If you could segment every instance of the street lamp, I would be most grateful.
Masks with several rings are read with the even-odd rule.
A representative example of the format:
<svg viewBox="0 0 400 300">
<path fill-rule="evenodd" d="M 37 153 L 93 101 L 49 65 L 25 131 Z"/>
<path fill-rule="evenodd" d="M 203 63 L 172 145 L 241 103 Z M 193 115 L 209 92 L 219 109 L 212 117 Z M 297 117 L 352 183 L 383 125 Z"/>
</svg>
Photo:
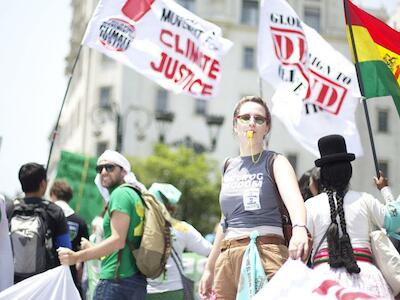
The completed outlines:
<svg viewBox="0 0 400 300">
<path fill-rule="evenodd" d="M 217 139 L 219 135 L 220 130 L 224 122 L 224 116 L 218 115 L 208 115 L 206 118 L 206 122 L 209 130 L 209 134 L 211 142 L 211 147 L 210 152 L 211 152 L 215 151 L 217 142 Z"/>
<path fill-rule="evenodd" d="M 167 111 L 157 111 L 155 114 L 155 118 L 157 122 L 159 129 L 159 142 L 161 143 L 165 143 L 165 136 L 166 132 L 170 127 L 173 121 L 175 116 L 173 112 Z"/>
<path fill-rule="evenodd" d="M 224 116 L 214 115 L 207 115 L 206 118 L 206 123 L 208 127 L 211 145 L 210 147 L 205 146 L 193 140 L 191 136 L 188 135 L 177 141 L 170 143 L 171 146 L 177 146 L 184 145 L 185 147 L 192 148 L 196 153 L 211 152 L 215 151 L 217 143 L 217 138 L 224 121 Z M 155 116 L 159 129 L 159 142 L 166 144 L 165 137 L 166 131 L 171 125 L 174 119 L 174 112 L 156 112 Z"/>
<path fill-rule="evenodd" d="M 109 121 L 115 121 L 116 147 L 116 151 L 121 152 L 123 147 L 123 140 L 128 118 L 131 113 L 134 113 L 134 126 L 136 130 L 136 137 L 140 142 L 146 138 L 144 133 L 151 123 L 152 119 L 151 114 L 148 110 L 143 107 L 135 105 L 131 105 L 121 113 L 120 110 L 115 102 L 111 102 L 109 106 L 102 107 L 100 106 L 93 110 L 92 115 L 92 119 L 93 123 L 97 126 L 93 133 L 96 136 L 100 136 L 102 132 L 100 126 Z"/>
</svg>

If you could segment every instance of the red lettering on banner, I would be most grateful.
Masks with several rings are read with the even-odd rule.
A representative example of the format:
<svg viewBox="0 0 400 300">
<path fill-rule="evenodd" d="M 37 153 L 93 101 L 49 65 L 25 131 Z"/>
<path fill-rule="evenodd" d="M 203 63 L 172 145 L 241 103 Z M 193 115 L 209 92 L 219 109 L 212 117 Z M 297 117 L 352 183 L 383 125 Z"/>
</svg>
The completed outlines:
<svg viewBox="0 0 400 300">
<path fill-rule="evenodd" d="M 176 34 L 171 31 L 163 28 L 160 32 L 160 42 L 167 47 L 173 50 L 180 55 L 184 56 L 198 66 L 210 79 L 215 80 L 221 70 L 219 61 L 201 52 L 194 42 L 189 38 L 186 39 L 186 42 L 182 40 L 180 35 Z M 162 68 L 162 65 L 159 66 Z"/>
<path fill-rule="evenodd" d="M 308 64 L 309 55 L 305 33 L 301 30 L 295 30 L 270 26 L 275 54 L 277 58 L 281 63 L 277 71 L 280 78 L 284 81 L 294 83 L 296 80 L 297 70 L 304 79 L 301 81 L 301 85 L 306 84 L 308 89 L 303 96 L 305 101 L 318 106 L 327 112 L 337 115 L 340 111 L 348 91 L 344 84 L 349 84 L 351 80 L 346 76 L 340 73 L 337 77 L 337 80 L 342 79 L 343 85 L 337 83 L 322 74 L 322 62 L 315 57 L 313 61 Z M 328 76 L 331 73 L 330 66 L 326 66 Z M 294 91 L 298 89 L 300 85 L 298 83 Z"/>
<path fill-rule="evenodd" d="M 194 95 L 212 96 L 214 85 L 205 82 L 195 73 L 200 71 L 193 71 L 192 67 L 187 65 L 176 57 L 170 56 L 167 52 L 162 52 L 158 63 L 154 61 L 150 62 L 151 69 L 164 75 L 166 79 L 171 80 L 185 91 Z M 164 46 L 172 50 L 177 54 L 186 58 L 200 68 L 202 75 L 206 76 L 211 80 L 216 80 L 221 71 L 219 61 L 201 52 L 195 42 L 189 38 L 183 39 L 182 36 L 167 29 L 161 29 L 159 39 Z"/>
<path fill-rule="evenodd" d="M 325 280 L 320 284 L 321 285 L 312 291 L 314 292 L 321 295 L 327 295 L 330 288 L 334 286 L 336 286 L 339 284 L 336 281 L 332 280 Z"/>
<path fill-rule="evenodd" d="M 174 76 L 178 65 L 178 61 L 176 60 L 172 61 L 174 60 L 172 58 L 168 58 L 167 65 L 165 71 L 165 77 L 168 79 L 173 79 Z M 173 64 L 173 66 L 171 69 L 171 64 Z"/>
<path fill-rule="evenodd" d="M 197 79 L 193 81 L 190 85 L 188 89 L 189 92 L 192 93 L 193 93 L 192 89 L 193 87 L 196 83 L 200 85 L 201 87 L 201 83 L 202 83 L 200 79 Z"/>
<path fill-rule="evenodd" d="M 151 62 L 150 65 L 154 71 L 161 72 L 162 72 L 164 64 L 165 64 L 165 61 L 167 57 L 167 54 L 163 52 L 161 54 L 161 61 L 159 66 L 158 67 L 153 63 L 155 62 Z"/>
<path fill-rule="evenodd" d="M 175 50 L 177 53 L 184 54 L 183 50 L 179 47 L 179 43 L 180 39 L 179 35 L 175 35 Z"/>
<path fill-rule="evenodd" d="M 210 70 L 208 74 L 208 77 L 212 79 L 216 79 L 217 77 L 217 73 L 221 72 L 220 71 L 220 65 L 218 60 L 213 59 L 212 64 L 211 62 Z"/>
<path fill-rule="evenodd" d="M 176 84 L 182 87 L 182 90 L 195 95 L 209 96 L 212 95 L 213 89 L 213 85 L 203 82 L 200 78 L 196 77 L 196 74 L 185 64 L 174 58 L 169 56 L 165 52 L 161 52 L 161 59 L 159 63 L 150 62 L 150 65 L 153 70 L 160 73 L 164 75 L 166 79 L 172 80 Z M 219 64 L 215 63 L 215 70 Z M 208 76 L 210 77 L 211 69 Z"/>
<path fill-rule="evenodd" d="M 348 292 L 346 293 L 345 293 L 340 296 L 340 300 L 355 300 L 372 299 L 377 299 L 377 298 L 362 292 Z"/>
<path fill-rule="evenodd" d="M 365 293 L 361 292 L 356 292 L 348 291 L 337 282 L 333 280 L 324 280 L 320 285 L 320 286 L 313 290 L 313 293 L 316 293 L 320 295 L 325 296 L 330 292 L 332 292 L 332 294 L 335 288 L 337 289 L 335 293 L 336 299 L 341 300 L 355 300 L 372 299 L 376 299 L 376 297 L 374 297 Z"/>
<path fill-rule="evenodd" d="M 277 57 L 283 64 L 296 65 L 298 64 L 305 65 L 307 59 L 308 53 L 305 40 L 305 36 L 302 31 L 285 29 L 283 28 L 271 27 L 271 31 L 272 37 L 274 44 L 274 50 Z"/>
<path fill-rule="evenodd" d="M 174 34 L 170 31 L 165 29 L 162 29 L 160 33 L 160 41 L 165 45 L 170 48 L 173 48 L 173 45 L 172 44 L 167 42 L 166 40 L 166 36 L 170 36 L 171 38 L 173 35 Z"/>
<path fill-rule="evenodd" d="M 211 58 L 209 56 L 205 55 L 203 57 L 203 61 L 200 66 L 200 68 L 204 71 L 207 66 L 209 61 L 210 61 Z"/>
<path fill-rule="evenodd" d="M 312 76 L 311 81 L 313 81 L 312 86 L 310 92 L 307 96 L 306 102 L 313 103 L 321 107 L 326 111 L 336 115 L 340 112 L 341 107 L 346 96 L 348 91 L 345 87 L 314 71 L 310 69 Z"/>
<path fill-rule="evenodd" d="M 278 56 L 281 61 L 288 61 L 291 56 L 292 56 L 293 52 L 293 42 L 288 38 L 284 36 L 275 35 L 275 41 L 274 46 L 275 44 L 276 49 L 275 49 Z"/>
<path fill-rule="evenodd" d="M 274 51 L 277 58 L 281 63 L 280 69 L 280 75 L 283 76 L 286 72 L 287 66 L 292 67 L 287 70 L 289 72 L 294 72 L 293 67 L 299 71 L 303 77 L 306 82 L 308 83 L 306 97 L 307 97 L 311 94 L 307 68 L 308 50 L 305 35 L 303 31 L 275 27 L 271 26 L 270 29 L 274 46 Z M 295 76 L 288 76 L 290 82 L 293 82 Z"/>
<path fill-rule="evenodd" d="M 204 96 L 211 96 L 212 94 L 213 86 L 209 84 L 204 83 L 203 86 L 203 88 L 201 94 Z"/>
</svg>

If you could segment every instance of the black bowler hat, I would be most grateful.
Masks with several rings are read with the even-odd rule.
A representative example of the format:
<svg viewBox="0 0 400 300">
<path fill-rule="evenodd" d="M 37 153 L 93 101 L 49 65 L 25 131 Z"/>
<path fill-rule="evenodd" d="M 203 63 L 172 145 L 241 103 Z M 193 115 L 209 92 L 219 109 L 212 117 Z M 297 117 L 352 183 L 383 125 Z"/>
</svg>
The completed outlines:
<svg viewBox="0 0 400 300">
<path fill-rule="evenodd" d="M 355 155 L 352 153 L 348 153 L 347 150 L 345 140 L 341 135 L 330 135 L 323 137 L 318 140 L 318 145 L 321 157 L 320 159 L 315 160 L 315 166 L 320 167 L 325 164 L 340 161 L 352 161 L 355 159 Z"/>
</svg>

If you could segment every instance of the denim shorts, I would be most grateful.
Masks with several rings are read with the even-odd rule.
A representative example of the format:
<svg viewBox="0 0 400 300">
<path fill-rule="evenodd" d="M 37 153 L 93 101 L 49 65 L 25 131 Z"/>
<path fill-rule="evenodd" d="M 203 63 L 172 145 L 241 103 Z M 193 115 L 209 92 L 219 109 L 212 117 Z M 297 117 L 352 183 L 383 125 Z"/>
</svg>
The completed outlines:
<svg viewBox="0 0 400 300">
<path fill-rule="evenodd" d="M 147 290 L 147 281 L 144 275 L 137 273 L 130 277 L 118 279 L 103 279 L 99 280 L 95 290 L 94 296 L 93 300 L 115 300 L 119 299 L 134 300 L 144 300 L 146 296 Z"/>
</svg>

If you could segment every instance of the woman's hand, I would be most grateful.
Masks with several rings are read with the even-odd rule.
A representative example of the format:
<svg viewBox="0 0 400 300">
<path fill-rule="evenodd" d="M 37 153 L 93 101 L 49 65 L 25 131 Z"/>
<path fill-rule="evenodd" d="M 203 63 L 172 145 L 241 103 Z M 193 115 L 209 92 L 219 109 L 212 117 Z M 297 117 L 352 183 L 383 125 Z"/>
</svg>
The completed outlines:
<svg viewBox="0 0 400 300">
<path fill-rule="evenodd" d="M 80 247 L 82 250 L 87 249 L 93 247 L 93 245 L 90 241 L 85 238 L 81 237 L 83 238 L 81 238 Z"/>
<path fill-rule="evenodd" d="M 385 176 L 384 178 L 384 173 L 381 171 L 379 171 L 379 175 L 380 174 L 379 178 L 375 177 L 374 178 L 375 183 L 378 189 L 380 190 L 384 187 L 388 186 L 388 180 Z"/>
<path fill-rule="evenodd" d="M 57 250 L 58 252 L 59 259 L 62 265 L 75 265 L 78 261 L 79 256 L 78 256 L 77 252 L 75 252 L 67 248 L 60 248 Z"/>
<path fill-rule="evenodd" d="M 289 246 L 288 251 L 289 249 L 289 255 L 292 259 L 296 259 L 300 258 L 304 261 L 308 260 L 309 251 L 310 251 L 309 247 L 307 231 L 306 227 L 298 226 L 296 226 L 292 228 L 292 238 L 290 239 Z"/>
<path fill-rule="evenodd" d="M 212 293 L 212 285 L 214 277 L 214 276 L 213 272 L 212 272 L 206 268 L 204 271 L 199 284 L 199 289 L 200 299 L 208 299 L 211 297 Z"/>
</svg>

